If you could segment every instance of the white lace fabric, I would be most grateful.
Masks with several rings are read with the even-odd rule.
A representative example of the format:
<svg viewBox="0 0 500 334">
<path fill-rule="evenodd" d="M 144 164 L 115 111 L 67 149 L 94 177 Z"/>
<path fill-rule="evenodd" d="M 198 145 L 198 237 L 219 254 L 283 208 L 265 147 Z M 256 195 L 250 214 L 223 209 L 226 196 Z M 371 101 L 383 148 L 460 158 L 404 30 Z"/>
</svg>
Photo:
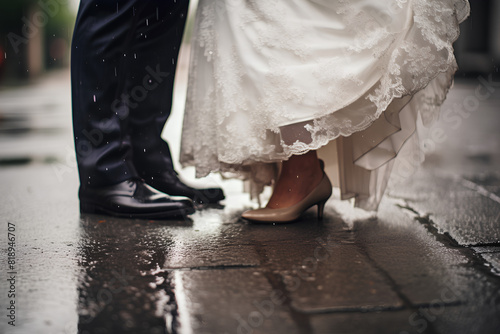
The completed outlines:
<svg viewBox="0 0 500 334">
<path fill-rule="evenodd" d="M 355 197 L 357 205 L 369 210 L 376 209 L 389 179 L 394 160 L 404 143 L 414 143 L 410 150 L 418 149 L 418 141 L 409 139 L 416 133 L 416 122 L 419 116 L 427 126 L 435 119 L 451 85 L 456 66 L 452 45 L 459 34 L 459 25 L 470 13 L 467 0 L 200 0 L 192 43 L 189 81 L 181 149 L 181 163 L 185 166 L 195 166 L 198 178 L 212 172 L 220 172 L 252 181 L 254 196 L 276 177 L 276 164 L 294 155 L 321 148 L 320 154 L 336 172 L 335 178 L 344 198 Z"/>
</svg>

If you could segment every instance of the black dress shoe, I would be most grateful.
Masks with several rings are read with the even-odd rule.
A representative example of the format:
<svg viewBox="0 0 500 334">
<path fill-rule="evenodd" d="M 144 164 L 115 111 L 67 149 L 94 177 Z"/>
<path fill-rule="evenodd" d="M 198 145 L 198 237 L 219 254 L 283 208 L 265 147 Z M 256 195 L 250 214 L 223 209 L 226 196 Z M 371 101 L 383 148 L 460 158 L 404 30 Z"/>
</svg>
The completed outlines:
<svg viewBox="0 0 500 334">
<path fill-rule="evenodd" d="M 148 219 L 166 219 L 179 217 L 194 213 L 194 209 L 192 201 L 188 198 L 173 198 L 154 189 L 145 183 L 143 179 L 133 178 L 118 184 L 106 187 L 92 188 L 84 188 L 80 187 L 79 194 L 81 212 L 103 214 L 120 217 Z"/>
<path fill-rule="evenodd" d="M 201 188 L 199 189 L 188 186 L 181 181 L 175 171 L 165 172 L 154 176 L 146 175 L 142 175 L 146 183 L 160 191 L 173 196 L 184 196 L 191 199 L 198 204 L 215 204 L 224 199 L 225 197 L 223 190 L 220 188 Z"/>
</svg>

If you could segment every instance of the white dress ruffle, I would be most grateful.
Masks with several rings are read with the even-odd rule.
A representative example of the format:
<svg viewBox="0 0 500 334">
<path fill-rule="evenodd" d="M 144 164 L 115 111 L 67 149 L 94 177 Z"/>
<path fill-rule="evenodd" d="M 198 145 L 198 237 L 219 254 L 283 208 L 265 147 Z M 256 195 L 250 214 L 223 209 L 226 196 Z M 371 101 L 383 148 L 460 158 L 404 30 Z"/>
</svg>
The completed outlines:
<svg viewBox="0 0 500 334">
<path fill-rule="evenodd" d="M 435 119 L 450 87 L 457 68 L 452 46 L 459 34 L 459 25 L 469 14 L 469 4 L 466 0 L 200 0 L 192 39 L 190 71 L 180 159 L 183 166 L 195 166 L 198 178 L 212 172 L 220 172 L 252 181 L 252 193 L 256 195 L 277 176 L 277 163 L 294 155 L 317 149 L 327 164 L 327 171 L 340 189 L 343 199 L 354 198 L 357 206 L 371 211 L 377 208 L 389 180 L 394 163 L 405 158 L 399 153 L 404 143 L 409 157 L 419 149 L 416 128 L 418 117 L 427 126 Z"/>
</svg>

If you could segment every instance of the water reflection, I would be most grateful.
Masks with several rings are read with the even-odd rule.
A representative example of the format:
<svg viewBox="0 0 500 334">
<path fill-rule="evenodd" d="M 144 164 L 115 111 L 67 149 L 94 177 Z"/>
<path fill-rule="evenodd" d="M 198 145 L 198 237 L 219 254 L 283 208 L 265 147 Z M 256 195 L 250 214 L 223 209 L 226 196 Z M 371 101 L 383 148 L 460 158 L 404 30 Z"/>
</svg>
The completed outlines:
<svg viewBox="0 0 500 334">
<path fill-rule="evenodd" d="M 81 270 L 78 287 L 78 311 L 79 317 L 78 332 L 83 334 L 96 333 L 170 333 L 175 324 L 175 308 L 169 282 L 170 276 L 168 271 L 159 270 L 165 262 L 166 251 L 172 242 L 169 230 L 181 227 L 188 228 L 192 226 L 191 220 L 153 222 L 112 218 L 95 215 L 81 215 L 80 220 L 81 237 L 79 246 Z"/>
</svg>

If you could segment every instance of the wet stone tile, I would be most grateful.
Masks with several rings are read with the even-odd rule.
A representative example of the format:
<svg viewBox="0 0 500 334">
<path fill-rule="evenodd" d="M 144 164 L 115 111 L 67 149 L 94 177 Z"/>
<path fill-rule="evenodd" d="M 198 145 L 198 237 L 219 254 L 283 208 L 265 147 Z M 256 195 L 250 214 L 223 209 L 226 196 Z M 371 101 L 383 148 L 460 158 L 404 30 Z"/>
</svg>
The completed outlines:
<svg viewBox="0 0 500 334">
<path fill-rule="evenodd" d="M 382 203 L 376 221 L 362 222 L 355 223 L 353 230 L 357 245 L 362 248 L 365 254 L 375 263 L 379 270 L 385 273 L 412 305 L 425 305 L 437 300 L 441 300 L 448 304 L 454 304 L 465 300 L 464 292 L 473 280 L 469 279 L 474 274 L 465 268 L 468 261 L 457 249 L 445 247 L 442 243 L 436 240 L 414 217 L 413 213 L 397 207 L 397 202 L 386 198 Z"/>
<path fill-rule="evenodd" d="M 299 333 L 300 327 L 292 317 L 284 304 L 283 294 L 273 289 L 263 274 L 256 270 L 248 268 L 244 269 L 208 270 L 174 271 L 174 284 L 180 324 L 179 332 L 203 334 L 214 333 Z"/>
<path fill-rule="evenodd" d="M 240 219 L 238 215 L 230 210 L 214 210 L 202 210 L 191 216 L 192 225 L 169 230 L 165 232 L 165 238 L 172 241 L 165 252 L 167 256 L 164 268 L 172 268 L 229 267 L 237 267 L 256 266 L 271 262 L 278 267 L 288 265 L 287 259 L 296 257 L 301 259 L 308 256 L 310 248 L 312 253 L 318 242 L 332 233 L 344 233 L 342 223 L 334 214 L 329 214 L 323 222 L 318 222 L 312 212 L 308 212 L 298 221 L 292 224 L 279 224 L 275 225 L 253 224 Z M 283 258 L 273 258 L 268 252 L 280 251 L 285 249 L 288 254 Z"/>
<path fill-rule="evenodd" d="M 175 240 L 166 252 L 166 260 L 163 266 L 164 269 L 169 269 L 192 268 L 196 269 L 228 267 L 251 267 L 258 266 L 260 263 L 258 256 L 253 246 L 249 245 L 243 245 L 223 243 L 216 239 L 206 242 L 202 240 Z"/>
<path fill-rule="evenodd" d="M 483 247 L 472 247 L 472 249 L 478 253 L 500 253 L 500 247 L 496 246 L 485 246 Z"/>
<path fill-rule="evenodd" d="M 395 309 L 402 306 L 402 302 L 391 288 L 389 284 L 359 251 L 356 246 L 347 244 L 343 245 L 336 244 L 325 249 L 318 246 L 311 252 L 311 256 L 303 259 L 290 269 L 281 271 L 281 275 L 291 300 L 292 307 L 299 311 L 309 313 L 332 311 L 342 311 L 384 309 Z"/>
<path fill-rule="evenodd" d="M 245 234 L 241 232 L 242 227 L 241 224 L 226 224 L 220 210 L 206 210 L 208 211 L 198 212 L 192 216 L 193 224 L 184 228 L 170 229 L 165 232 L 165 238 L 169 238 L 172 241 L 165 251 L 166 259 L 163 269 L 196 268 L 223 267 L 249 267 L 258 266 L 260 262 L 259 258 L 254 246 L 245 239 Z"/>
<path fill-rule="evenodd" d="M 354 310 L 388 308 L 396 308 L 401 306 L 401 302 L 385 281 L 370 264 L 366 258 L 358 252 L 352 241 L 352 234 L 334 212 L 330 212 L 323 222 L 318 222 L 312 215 L 307 214 L 299 221 L 293 225 L 259 226 L 248 226 L 248 240 L 253 243 L 261 261 L 261 266 L 274 276 L 276 284 L 287 290 L 293 308 L 300 312 L 319 312 L 331 310 Z"/>
<path fill-rule="evenodd" d="M 500 333 L 500 291 L 497 285 L 490 282 L 483 277 L 477 280 L 475 290 L 470 292 L 473 296 L 470 301 L 462 305 L 441 307 L 438 305 L 420 313 L 427 314 L 425 318 L 432 327 L 434 333 L 443 334 L 453 333 L 456 334 L 495 334 Z"/>
<path fill-rule="evenodd" d="M 293 243 L 296 245 L 311 244 L 315 244 L 318 238 L 322 238 L 332 233 L 337 233 L 345 231 L 345 226 L 339 216 L 332 209 L 330 200 L 325 207 L 325 218 L 321 221 L 317 221 L 315 208 L 310 209 L 306 213 L 302 215 L 300 219 L 290 224 L 279 224 L 273 225 L 242 223 L 246 225 L 243 231 L 246 240 L 250 240 L 254 243 L 266 245 L 271 245 L 285 243 Z"/>
<path fill-rule="evenodd" d="M 481 255 L 488 263 L 488 264 L 492 266 L 497 273 L 500 273 L 500 253 L 482 253 Z"/>
<path fill-rule="evenodd" d="M 496 173 L 489 172 L 491 173 L 480 173 L 473 175 L 465 176 L 466 179 L 474 183 L 483 187 L 490 192 L 496 194 L 494 195 L 500 196 L 500 173 L 496 172 Z"/>
<path fill-rule="evenodd" d="M 359 312 L 339 313 L 312 315 L 310 318 L 311 327 L 314 334 L 348 333 L 351 334 L 377 334 L 381 333 L 388 334 L 413 334 L 422 333 L 419 327 L 415 326 L 415 316 L 412 311 L 404 310 L 399 311 L 369 312 Z"/>
<path fill-rule="evenodd" d="M 429 171 L 424 172 L 420 171 L 403 186 L 400 186 L 390 192 L 391 196 L 407 200 L 410 206 L 422 215 L 429 214 L 432 221 L 440 231 L 448 233 L 457 242 L 461 245 L 476 245 L 496 243 L 500 242 L 500 203 L 486 196 L 490 193 L 482 194 L 480 190 L 474 190 L 475 184 L 468 181 L 435 174 Z"/>
</svg>

